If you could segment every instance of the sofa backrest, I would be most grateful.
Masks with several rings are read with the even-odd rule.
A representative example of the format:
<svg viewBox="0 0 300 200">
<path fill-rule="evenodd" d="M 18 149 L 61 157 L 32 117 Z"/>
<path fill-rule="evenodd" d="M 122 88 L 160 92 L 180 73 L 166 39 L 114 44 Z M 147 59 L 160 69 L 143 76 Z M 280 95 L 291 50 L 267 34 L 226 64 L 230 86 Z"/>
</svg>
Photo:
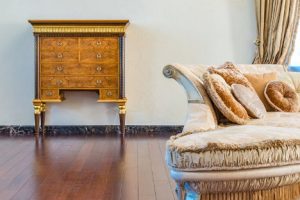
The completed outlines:
<svg viewBox="0 0 300 200">
<path fill-rule="evenodd" d="M 240 69 L 242 73 L 263 73 L 275 71 L 279 74 L 284 73 L 282 72 L 287 72 L 287 66 L 283 65 L 265 64 L 237 64 L 236 66 Z M 218 67 L 218 65 L 186 65 L 186 67 L 190 69 L 190 71 L 194 73 L 196 76 L 202 80 L 203 73 L 206 72 L 207 68 L 211 66 L 216 67 Z"/>
<path fill-rule="evenodd" d="M 298 95 L 299 103 L 300 101 L 300 73 L 298 72 L 288 72 L 287 70 L 287 66 L 285 65 L 269 64 L 237 64 L 236 66 L 239 68 L 242 73 L 256 73 L 277 72 L 278 79 L 285 82 L 290 85 L 293 89 L 295 89 Z M 211 66 L 218 67 L 218 65 L 190 65 L 185 67 L 191 70 L 190 71 L 203 81 L 203 73 L 206 72 L 207 68 Z"/>
</svg>

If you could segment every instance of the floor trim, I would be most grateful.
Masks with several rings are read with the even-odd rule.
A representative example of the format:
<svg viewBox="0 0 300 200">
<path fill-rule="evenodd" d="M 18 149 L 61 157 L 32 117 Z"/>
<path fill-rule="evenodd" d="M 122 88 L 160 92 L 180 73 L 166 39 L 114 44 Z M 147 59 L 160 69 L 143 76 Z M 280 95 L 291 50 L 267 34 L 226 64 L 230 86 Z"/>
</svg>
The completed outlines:
<svg viewBox="0 0 300 200">
<path fill-rule="evenodd" d="M 96 125 L 86 126 L 71 126 L 65 125 L 67 126 L 46 126 L 46 134 L 55 136 L 58 135 L 91 135 L 114 134 L 119 134 L 119 125 L 100 125 L 94 126 Z M 143 125 L 127 125 L 126 128 L 126 134 L 133 135 L 137 134 L 148 135 L 154 135 L 176 134 L 182 131 L 183 126 L 163 125 L 151 125 L 147 126 Z M 0 136 L 27 136 L 34 135 L 34 126 L 0 126 Z"/>
</svg>

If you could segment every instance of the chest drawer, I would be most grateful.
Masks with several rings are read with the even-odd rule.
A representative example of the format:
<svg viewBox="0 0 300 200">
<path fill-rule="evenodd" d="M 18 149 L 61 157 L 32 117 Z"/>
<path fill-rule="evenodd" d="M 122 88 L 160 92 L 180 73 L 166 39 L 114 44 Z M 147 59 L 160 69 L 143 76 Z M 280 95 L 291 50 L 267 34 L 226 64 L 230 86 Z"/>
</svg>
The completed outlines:
<svg viewBox="0 0 300 200">
<path fill-rule="evenodd" d="M 92 75 L 118 75 L 118 63 L 116 62 L 107 63 L 103 62 L 105 63 L 98 63 L 84 64 L 80 64 L 80 66 L 84 69 L 88 70 L 88 73 Z"/>
<path fill-rule="evenodd" d="M 63 77 L 41 77 L 41 87 L 44 88 L 64 88 L 68 86 L 68 84 L 65 78 Z"/>
<path fill-rule="evenodd" d="M 101 89 L 100 92 L 100 99 L 105 100 L 116 99 L 120 96 L 119 95 L 118 89 Z"/>
<path fill-rule="evenodd" d="M 40 47 L 41 51 L 69 51 L 74 49 L 78 49 L 78 38 L 54 37 L 43 37 L 41 38 Z"/>
<path fill-rule="evenodd" d="M 119 45 L 118 44 L 118 38 L 114 37 L 84 37 L 80 39 L 80 49 L 97 50 L 117 50 Z"/>
<path fill-rule="evenodd" d="M 87 63 L 98 63 L 103 62 L 110 63 L 114 63 L 118 62 L 119 56 L 119 54 L 117 50 L 110 49 L 108 50 L 96 50 L 80 49 L 80 62 Z"/>
<path fill-rule="evenodd" d="M 117 76 L 93 76 L 91 77 L 65 77 L 68 83 L 68 87 L 71 88 L 117 88 L 118 86 L 118 80 Z"/>
<path fill-rule="evenodd" d="M 43 76 L 52 75 L 117 75 L 118 73 L 118 63 L 94 63 L 90 64 L 66 63 L 42 63 L 41 66 L 41 73 Z"/>
<path fill-rule="evenodd" d="M 53 89 L 55 90 L 51 89 L 53 90 L 49 89 L 42 89 L 41 92 L 41 99 L 61 99 L 63 96 L 60 95 L 59 90 Z"/>
<path fill-rule="evenodd" d="M 41 77 L 41 84 L 42 88 L 64 88 L 64 89 L 68 88 L 72 89 L 89 88 L 117 88 L 118 86 L 118 80 L 117 76 L 66 76 L 68 77 L 60 76 L 48 76 L 44 77 Z"/>
<path fill-rule="evenodd" d="M 71 64 L 73 63 L 42 63 L 41 66 L 41 73 L 43 76 L 48 75 L 62 75 L 77 74 L 85 74 L 86 72 L 82 70 L 81 69 L 79 64 L 75 63 Z"/>
<path fill-rule="evenodd" d="M 78 52 L 73 50 L 67 51 L 59 51 L 53 50 L 55 51 L 41 51 L 40 54 L 40 59 L 42 63 L 45 62 L 78 62 L 79 58 Z"/>
</svg>

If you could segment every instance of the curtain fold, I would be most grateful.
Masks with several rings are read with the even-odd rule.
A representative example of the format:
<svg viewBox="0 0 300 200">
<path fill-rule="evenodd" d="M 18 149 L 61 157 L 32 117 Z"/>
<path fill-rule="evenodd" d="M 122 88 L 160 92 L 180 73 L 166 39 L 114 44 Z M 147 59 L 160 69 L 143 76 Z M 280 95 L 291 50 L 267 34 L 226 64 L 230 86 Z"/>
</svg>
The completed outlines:
<svg viewBox="0 0 300 200">
<path fill-rule="evenodd" d="M 297 31 L 297 27 L 299 23 L 300 9 L 300 0 L 255 0 L 258 36 L 256 41 L 257 49 L 255 58 L 253 62 L 255 64 L 288 64 L 289 61 L 294 48 L 295 40 Z"/>
</svg>

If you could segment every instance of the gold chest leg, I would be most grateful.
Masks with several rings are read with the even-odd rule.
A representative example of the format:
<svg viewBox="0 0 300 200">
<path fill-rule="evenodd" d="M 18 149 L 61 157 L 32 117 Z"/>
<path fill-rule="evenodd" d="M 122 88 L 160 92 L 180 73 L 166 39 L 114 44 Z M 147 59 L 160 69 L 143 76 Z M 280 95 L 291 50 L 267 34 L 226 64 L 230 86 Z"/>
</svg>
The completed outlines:
<svg viewBox="0 0 300 200">
<path fill-rule="evenodd" d="M 120 132 L 124 137 L 125 133 L 125 125 L 126 109 L 125 102 L 121 103 L 119 103 L 119 112 L 120 128 Z"/>
<path fill-rule="evenodd" d="M 41 122 L 42 131 L 44 134 L 45 118 L 46 104 L 44 103 L 40 100 L 34 99 L 36 100 L 33 100 L 34 111 L 35 125 L 35 134 L 38 135 L 40 135 L 39 134 L 40 120 Z"/>
<path fill-rule="evenodd" d="M 41 108 L 41 115 L 40 113 L 41 121 L 41 126 L 42 134 L 45 134 L 45 119 L 46 105 L 45 103 L 42 103 Z"/>
</svg>

